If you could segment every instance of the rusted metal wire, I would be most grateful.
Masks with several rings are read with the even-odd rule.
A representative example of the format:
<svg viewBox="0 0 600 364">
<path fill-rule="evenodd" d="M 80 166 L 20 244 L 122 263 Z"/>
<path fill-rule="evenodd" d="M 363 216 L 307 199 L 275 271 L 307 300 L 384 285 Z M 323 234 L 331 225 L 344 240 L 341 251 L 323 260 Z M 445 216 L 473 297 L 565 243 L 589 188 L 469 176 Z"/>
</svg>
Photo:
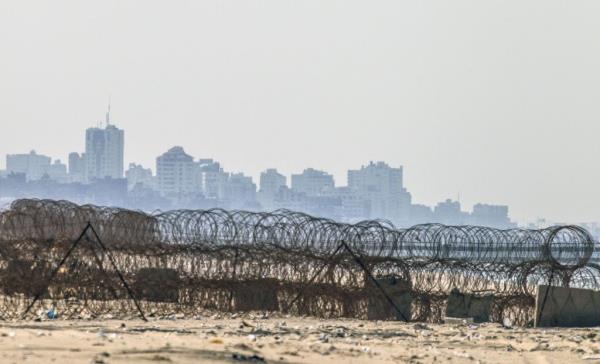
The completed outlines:
<svg viewBox="0 0 600 364">
<path fill-rule="evenodd" d="M 547 284 L 550 277 L 555 285 L 591 288 L 599 288 L 599 268 L 593 261 L 594 241 L 583 228 L 576 226 L 558 226 L 537 230 L 516 229 L 504 230 L 475 226 L 420 225 L 400 230 L 387 222 L 377 220 L 346 224 L 287 210 L 268 212 L 228 211 L 222 209 L 169 211 L 152 213 L 88 205 L 81 206 L 65 201 L 37 200 L 17 200 L 0 213 L 0 287 L 2 295 L 0 306 L 6 316 L 14 315 L 28 305 L 41 288 L 39 284 L 48 278 L 89 222 L 110 254 L 94 250 L 93 245 L 82 242 L 57 273 L 39 303 L 40 307 L 60 306 L 69 316 L 131 313 L 136 309 L 119 282 L 115 266 L 140 300 L 145 312 L 171 312 L 194 313 L 201 309 L 270 311 L 288 308 L 295 313 L 327 317 L 349 316 L 367 318 L 373 307 L 374 291 L 368 275 L 378 278 L 393 277 L 401 291 L 410 296 L 410 320 L 441 321 L 448 294 L 454 289 L 473 295 L 492 294 L 494 298 L 492 318 L 497 321 L 508 315 L 518 322 L 532 320 L 535 290 L 538 284 Z M 369 274 L 357 265 L 352 255 L 338 249 L 342 240 L 360 258 Z"/>
</svg>

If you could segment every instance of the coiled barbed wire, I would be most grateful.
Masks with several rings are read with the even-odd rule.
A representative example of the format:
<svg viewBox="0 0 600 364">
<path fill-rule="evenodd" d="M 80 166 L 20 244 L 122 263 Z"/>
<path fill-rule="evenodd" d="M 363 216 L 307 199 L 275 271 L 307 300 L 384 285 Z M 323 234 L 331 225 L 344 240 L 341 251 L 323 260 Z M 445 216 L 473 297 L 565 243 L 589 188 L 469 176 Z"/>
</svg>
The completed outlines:
<svg viewBox="0 0 600 364">
<path fill-rule="evenodd" d="M 389 222 L 378 220 L 347 224 L 288 210 L 269 212 L 227 211 L 222 209 L 169 211 L 152 213 L 50 200 L 17 200 L 0 213 L 0 283 L 7 303 L 20 296 L 26 301 L 43 289 L 52 270 L 89 222 L 93 227 L 145 305 L 155 307 L 167 305 L 189 313 L 199 306 L 221 310 L 240 309 L 287 310 L 324 317 L 351 316 L 368 317 L 373 305 L 373 287 L 348 253 L 339 249 L 342 240 L 357 254 L 376 277 L 395 277 L 404 294 L 410 295 L 410 315 L 412 319 L 438 321 L 443 317 L 444 302 L 453 290 L 473 295 L 494 295 L 493 320 L 509 314 L 524 322 L 531 319 L 535 292 L 538 283 L 598 289 L 600 274 L 594 259 L 594 241 L 583 228 L 576 226 L 557 226 L 536 230 L 517 229 L 505 230 L 475 226 L 446 226 L 438 224 L 424 224 L 405 229 L 397 229 Z M 119 286 L 104 254 L 90 244 L 83 244 L 50 286 L 45 297 L 55 303 L 73 296 L 86 308 L 99 312 L 118 311 L 131 306 Z"/>
</svg>

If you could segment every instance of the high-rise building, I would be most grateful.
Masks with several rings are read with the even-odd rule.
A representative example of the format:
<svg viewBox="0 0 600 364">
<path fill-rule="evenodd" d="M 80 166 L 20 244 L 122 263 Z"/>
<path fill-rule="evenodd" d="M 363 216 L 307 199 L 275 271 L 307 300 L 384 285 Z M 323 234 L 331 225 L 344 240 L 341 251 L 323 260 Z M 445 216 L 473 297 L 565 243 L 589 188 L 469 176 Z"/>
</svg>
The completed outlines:
<svg viewBox="0 0 600 364">
<path fill-rule="evenodd" d="M 225 186 L 224 196 L 230 208 L 253 208 L 256 204 L 256 186 L 252 180 L 252 178 L 241 173 L 231 173 Z"/>
<path fill-rule="evenodd" d="M 425 205 L 419 204 L 412 204 L 410 211 L 410 225 L 424 224 L 434 222 L 434 213 L 431 207 Z"/>
<path fill-rule="evenodd" d="M 286 185 L 287 181 L 286 177 L 278 172 L 277 169 L 270 168 L 260 174 L 260 192 L 275 195 L 281 187 Z"/>
<path fill-rule="evenodd" d="M 434 209 L 434 217 L 433 222 L 441 223 L 447 225 L 464 225 L 468 218 L 468 214 L 462 211 L 461 208 L 460 202 L 448 199 L 443 202 L 437 204 Z"/>
<path fill-rule="evenodd" d="M 163 197 L 166 197 L 176 202 L 182 201 L 195 192 L 200 192 L 196 184 L 196 166 L 192 156 L 186 154 L 183 148 L 179 146 L 175 146 L 157 158 L 156 162 L 157 184 L 158 190 Z"/>
<path fill-rule="evenodd" d="M 106 116 L 106 124 L 105 128 L 90 128 L 86 130 L 85 172 L 85 179 L 89 182 L 95 179 L 103 179 L 107 177 L 115 179 L 123 178 L 124 166 L 124 131 L 111 124 L 110 123 L 110 106 Z"/>
<path fill-rule="evenodd" d="M 301 174 L 292 174 L 291 179 L 291 190 L 298 193 L 303 193 L 309 196 L 318 196 L 324 193 L 326 190 L 334 188 L 334 181 L 333 176 L 323 171 L 316 170 L 312 168 L 309 168 L 304 170 Z"/>
<path fill-rule="evenodd" d="M 43 175 L 52 180 L 60 183 L 64 183 L 68 182 L 67 166 L 59 160 L 55 160 L 52 164 L 48 166 L 45 174 Z"/>
<path fill-rule="evenodd" d="M 283 208 L 295 211 L 304 212 L 308 212 L 311 208 L 310 202 L 305 193 L 301 193 L 293 191 L 292 189 L 286 186 L 282 186 L 278 191 L 274 199 L 274 203 L 275 209 Z"/>
<path fill-rule="evenodd" d="M 336 199 L 340 202 L 335 207 L 335 213 L 333 217 L 342 221 L 351 223 L 367 219 L 370 215 L 370 205 L 368 201 L 346 185 L 345 187 L 337 187 L 334 189 L 328 191 L 325 195 Z"/>
<path fill-rule="evenodd" d="M 78 182 L 80 183 L 85 181 L 85 170 L 86 172 L 85 163 L 85 154 L 80 154 L 76 152 L 69 153 L 68 164 L 68 173 L 70 182 Z"/>
<path fill-rule="evenodd" d="M 29 154 L 17 154 L 7 155 L 6 158 L 7 173 L 24 174 L 27 181 L 33 181 L 41 179 L 47 172 L 51 164 L 51 158 L 47 156 L 37 154 L 33 149 Z"/>
<path fill-rule="evenodd" d="M 469 224 L 484 226 L 489 226 L 497 228 L 511 228 L 516 226 L 510 220 L 508 216 L 508 206 L 504 205 L 494 205 L 478 203 L 474 205 L 473 210 L 469 217 Z"/>
<path fill-rule="evenodd" d="M 36 181 L 45 178 L 58 182 L 63 183 L 67 182 L 67 167 L 60 160 L 56 160 L 52 163 L 51 157 L 37 154 L 34 150 L 27 154 L 21 154 L 7 155 L 7 173 L 25 174 L 26 181 Z"/>
<path fill-rule="evenodd" d="M 371 162 L 366 166 L 362 166 L 360 170 L 348 170 L 348 187 L 360 196 L 369 202 L 370 218 L 383 218 L 388 219 L 400 226 L 404 226 L 409 224 L 410 209 L 411 203 L 411 196 L 403 186 L 403 167 L 393 168 L 382 162 L 375 163 Z"/>
<path fill-rule="evenodd" d="M 268 169 L 261 173 L 259 182 L 260 188 L 258 194 L 258 199 L 264 210 L 273 210 L 276 208 L 275 203 L 275 198 L 279 190 L 283 187 L 287 185 L 287 180 L 285 176 L 281 174 L 275 169 Z"/>
<path fill-rule="evenodd" d="M 142 186 L 146 188 L 155 189 L 155 180 L 151 168 L 145 168 L 141 165 L 130 163 L 129 167 L 125 173 L 127 181 L 127 186 L 129 191 L 133 190 L 137 186 Z"/>
<path fill-rule="evenodd" d="M 217 162 L 212 159 L 199 159 L 196 163 L 196 184 L 203 194 L 205 198 L 212 200 L 219 200 L 225 198 L 225 188 L 229 176 L 221 167 L 219 162 Z"/>
<path fill-rule="evenodd" d="M 69 154 L 68 165 L 68 173 L 71 174 L 84 174 L 85 171 L 84 156 L 76 152 L 73 152 Z"/>
</svg>

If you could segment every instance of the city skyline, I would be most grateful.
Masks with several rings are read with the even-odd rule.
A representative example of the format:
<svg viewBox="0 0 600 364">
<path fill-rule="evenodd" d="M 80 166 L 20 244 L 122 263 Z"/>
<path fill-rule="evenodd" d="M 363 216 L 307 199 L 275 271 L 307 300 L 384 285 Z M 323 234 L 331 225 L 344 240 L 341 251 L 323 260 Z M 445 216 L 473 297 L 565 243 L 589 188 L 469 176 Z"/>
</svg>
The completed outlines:
<svg viewBox="0 0 600 364">
<path fill-rule="evenodd" d="M 515 217 L 512 211 L 512 206 L 501 202 L 483 200 L 474 202 L 470 205 L 461 200 L 461 192 L 454 196 L 447 196 L 438 201 L 428 204 L 417 199 L 411 194 L 412 203 L 417 206 L 427 206 L 433 210 L 441 203 L 449 204 L 458 202 L 461 213 L 467 211 L 475 211 L 482 204 L 501 207 L 506 206 L 511 208 L 510 215 L 511 220 L 522 226 L 539 227 L 559 223 L 591 224 L 593 229 L 597 228 L 597 220 L 592 219 L 576 221 L 570 221 L 562 219 L 553 219 L 542 215 L 523 218 Z M 116 170 L 122 169 L 121 178 L 127 179 L 126 173 L 131 168 L 150 171 L 152 178 L 157 178 L 159 154 L 154 160 L 154 164 L 148 165 L 134 161 L 126 161 L 124 157 L 128 148 L 123 148 L 124 139 L 123 129 L 119 129 L 115 123 L 110 121 L 111 106 L 109 101 L 108 109 L 105 115 L 105 120 L 97 122 L 95 126 L 91 126 L 86 129 L 86 139 L 90 139 L 90 133 L 94 134 L 106 130 L 114 130 L 120 134 L 119 157 L 123 162 Z M 43 153 L 39 153 L 33 148 L 27 153 L 15 153 L 7 154 L 5 159 L 0 158 L 0 172 L 7 169 L 5 162 L 11 155 L 16 156 L 32 154 L 38 154 L 42 159 L 47 158 L 53 169 L 48 171 L 52 179 L 63 181 L 55 178 L 56 173 L 61 174 L 60 161 L 69 167 L 72 163 L 71 159 L 75 153 L 80 159 L 84 156 L 89 143 L 85 142 L 81 155 L 76 152 L 69 152 L 67 158 L 55 158 L 55 156 L 47 156 Z M 245 171 L 231 171 L 226 173 L 236 174 L 249 177 L 256 185 L 256 194 L 260 192 L 259 184 L 262 174 L 271 170 L 280 173 L 283 171 L 277 166 L 270 166 L 258 172 L 258 177 Z M 298 171 L 283 172 L 286 177 L 286 186 L 292 189 L 295 173 L 313 171 L 320 173 L 329 171 L 310 166 L 306 166 Z M 347 176 L 351 171 L 349 166 L 345 171 L 345 175 L 341 182 L 339 176 L 331 175 L 335 187 L 346 187 L 349 183 Z M 88 180 L 88 167 L 86 166 L 80 177 L 76 175 L 72 182 L 80 182 Z M 220 159 L 207 156 L 192 156 L 193 160 L 201 160 L 217 161 Z M 116 178 L 117 172 L 107 173 L 107 177 Z M 369 160 L 366 165 L 373 164 L 374 160 Z M 365 164 L 358 163 L 357 166 L 364 168 Z M 177 145 L 170 148 L 184 148 Z M 405 177 L 402 172 L 401 177 L 403 182 Z M 405 167 L 400 165 L 401 170 Z M 376 161 L 380 163 L 385 161 Z"/>
<path fill-rule="evenodd" d="M 517 226 L 510 218 L 508 206 L 476 203 L 470 212 L 464 211 L 459 201 L 448 199 L 439 202 L 434 206 L 413 203 L 411 194 L 404 186 L 403 166 L 393 167 L 383 161 L 371 162 L 355 170 L 347 169 L 347 185 L 336 184 L 332 174 L 306 166 L 302 172 L 290 175 L 290 182 L 273 167 L 261 172 L 257 185 L 251 176 L 226 170 L 218 161 L 211 158 L 196 158 L 186 153 L 182 146 L 175 146 L 156 157 L 156 172 L 139 164 L 130 163 L 128 169 L 124 169 L 125 131 L 110 121 L 110 107 L 109 103 L 105 124 L 85 129 L 85 153 L 69 152 L 68 166 L 57 159 L 31 151 L 24 154 L 10 154 L 6 156 L 7 170 L 0 170 L 0 201 L 8 202 L 18 198 L 64 199 L 82 203 L 127 207 L 150 211 L 158 209 L 199 208 L 220 208 L 259 211 L 291 210 L 351 223 L 369 219 L 384 219 L 396 225 L 405 227 L 425 223 L 442 223 L 448 225 L 476 224 L 506 229 Z"/>
<path fill-rule="evenodd" d="M 308 212 L 317 215 L 328 216 L 346 221 L 357 221 L 367 218 L 389 219 L 400 226 L 431 222 L 459 225 L 468 223 L 485 225 L 494 224 L 503 228 L 515 226 L 509 219 L 509 206 L 477 202 L 471 209 L 473 217 L 458 200 L 447 198 L 429 206 L 413 202 L 412 196 L 404 186 L 404 167 L 392 168 L 383 161 L 370 161 L 356 170 L 348 169 L 346 183 L 342 184 L 329 173 L 306 166 L 300 173 L 285 175 L 280 174 L 277 167 L 264 169 L 258 178 L 244 175 L 243 171 L 226 172 L 217 160 L 191 156 L 180 146 L 175 146 L 155 158 L 154 168 L 131 162 L 125 171 L 124 154 L 124 130 L 110 122 L 110 108 L 109 104 L 105 123 L 85 129 L 85 153 L 69 152 L 68 167 L 53 157 L 35 153 L 34 149 L 30 153 L 6 155 L 7 167 L 4 177 L 9 173 L 22 173 L 27 181 L 34 182 L 46 178 L 61 183 L 82 183 L 93 186 L 95 180 L 116 179 L 114 183 L 109 181 L 101 182 L 100 195 L 112 188 L 119 195 L 119 179 L 123 179 L 131 197 L 115 205 L 132 203 L 140 193 L 148 198 L 147 193 L 153 191 L 170 200 L 174 208 L 194 200 L 200 192 L 206 208 L 224 206 L 231 208 L 270 211 L 282 208 Z M 522 224 L 534 224 L 547 223 L 539 219 L 519 222 Z M 114 204 L 107 194 L 102 200 L 106 204 Z M 68 195 L 54 195 L 69 199 Z M 80 195 L 81 201 L 89 199 Z M 153 205 L 144 205 L 151 210 Z"/>
<path fill-rule="evenodd" d="M 157 2 L 149 1 L 139 4 L 111 0 L 96 4 L 3 2 L 0 6 L 0 40 L 5 47 L 0 63 L 0 124 L 0 155 L 36 151 L 66 160 L 69 150 L 84 150 L 80 131 L 102 119 L 108 97 L 112 94 L 114 121 L 127 131 L 125 161 L 154 166 L 154 157 L 175 145 L 182 145 L 190 155 L 215 157 L 230 170 L 246 172 L 256 180 L 262 170 L 274 166 L 287 176 L 307 166 L 329 171 L 343 185 L 346 170 L 377 159 L 406 167 L 405 181 L 416 202 L 432 205 L 446 198 L 459 198 L 468 207 L 481 200 L 510 205 L 512 217 L 519 221 L 543 217 L 564 222 L 595 221 L 600 218 L 600 194 L 596 183 L 600 178 L 597 158 L 600 153 L 600 110 L 596 105 L 600 95 L 600 47 L 594 36 L 600 32 L 599 2 L 582 1 L 567 7 L 557 1 L 502 4 L 470 1 L 418 3 L 386 2 L 367 6 L 358 2 L 281 2 L 234 4 L 230 2 L 176 2 L 166 9 Z"/>
</svg>

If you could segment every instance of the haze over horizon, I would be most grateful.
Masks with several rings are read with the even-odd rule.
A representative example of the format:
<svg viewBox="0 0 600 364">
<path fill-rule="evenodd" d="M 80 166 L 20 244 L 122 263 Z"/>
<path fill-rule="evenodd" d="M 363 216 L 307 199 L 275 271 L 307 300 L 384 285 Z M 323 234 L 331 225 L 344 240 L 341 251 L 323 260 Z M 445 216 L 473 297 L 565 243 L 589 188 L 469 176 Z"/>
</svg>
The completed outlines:
<svg viewBox="0 0 600 364">
<path fill-rule="evenodd" d="M 0 5 L 0 126 L 0 169 L 5 168 L 5 154 L 35 151 L 66 161 L 69 151 L 83 152 L 85 129 L 103 121 L 109 95 L 112 99 L 112 120 L 125 131 L 125 160 L 155 169 L 155 158 L 176 144 L 196 158 L 215 158 L 229 171 L 242 171 L 257 180 L 261 170 L 274 167 L 289 176 L 311 166 L 334 174 L 338 186 L 346 184 L 346 171 L 379 159 L 393 166 L 404 166 L 404 181 L 415 203 L 433 204 L 460 195 L 464 209 L 478 202 L 509 205 L 511 218 L 521 222 L 543 217 L 562 222 L 600 221 L 600 106 L 600 42 L 600 1 L 561 2 L 536 0 L 495 2 L 459 1 L 448 2 L 266 1 L 106 1 L 91 3 L 60 1 L 3 1 Z"/>
</svg>

